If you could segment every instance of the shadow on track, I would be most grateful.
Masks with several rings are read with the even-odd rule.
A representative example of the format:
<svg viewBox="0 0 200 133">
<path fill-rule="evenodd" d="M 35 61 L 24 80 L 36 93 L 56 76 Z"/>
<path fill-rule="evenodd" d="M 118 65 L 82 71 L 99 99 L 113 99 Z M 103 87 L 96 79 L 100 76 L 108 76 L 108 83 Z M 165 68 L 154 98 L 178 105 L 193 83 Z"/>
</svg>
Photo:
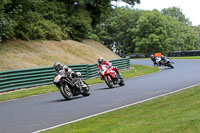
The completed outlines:
<svg viewBox="0 0 200 133">
<path fill-rule="evenodd" d="M 112 88 L 107 87 L 96 89 L 96 91 L 103 90 L 107 90 L 114 89 L 122 86 L 115 86 Z"/>
<path fill-rule="evenodd" d="M 175 68 L 163 67 L 162 70 L 173 70 Z"/>
<path fill-rule="evenodd" d="M 74 96 L 71 100 L 63 99 L 65 98 L 53 100 L 45 102 L 46 103 L 56 103 L 63 102 L 72 101 L 76 99 L 83 98 L 85 97 L 83 96 Z"/>
</svg>

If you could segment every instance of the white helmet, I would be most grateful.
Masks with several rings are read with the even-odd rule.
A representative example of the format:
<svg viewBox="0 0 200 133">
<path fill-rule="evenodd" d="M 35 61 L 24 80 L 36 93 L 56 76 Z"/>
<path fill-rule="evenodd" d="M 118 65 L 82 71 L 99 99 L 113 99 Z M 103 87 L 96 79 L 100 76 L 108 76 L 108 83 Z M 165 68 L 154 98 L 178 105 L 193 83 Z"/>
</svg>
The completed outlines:
<svg viewBox="0 0 200 133">
<path fill-rule="evenodd" d="M 102 58 L 101 56 L 98 60 L 98 63 L 101 64 L 104 60 L 103 56 Z"/>
<path fill-rule="evenodd" d="M 66 65 L 65 64 L 63 68 L 67 71 L 68 71 L 69 67 Z"/>
</svg>

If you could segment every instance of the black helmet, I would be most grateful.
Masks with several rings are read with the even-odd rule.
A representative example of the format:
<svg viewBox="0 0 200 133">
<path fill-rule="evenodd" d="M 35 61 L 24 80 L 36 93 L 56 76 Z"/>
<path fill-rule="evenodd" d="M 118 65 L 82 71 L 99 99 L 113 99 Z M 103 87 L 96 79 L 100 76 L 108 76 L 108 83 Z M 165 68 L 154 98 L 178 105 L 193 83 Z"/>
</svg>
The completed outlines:
<svg viewBox="0 0 200 133">
<path fill-rule="evenodd" d="M 60 62 L 56 62 L 54 65 L 54 69 L 57 71 L 64 69 L 63 68 L 62 64 Z"/>
<path fill-rule="evenodd" d="M 104 60 L 103 56 L 102 58 L 101 56 L 98 60 L 98 63 L 101 64 Z"/>
</svg>

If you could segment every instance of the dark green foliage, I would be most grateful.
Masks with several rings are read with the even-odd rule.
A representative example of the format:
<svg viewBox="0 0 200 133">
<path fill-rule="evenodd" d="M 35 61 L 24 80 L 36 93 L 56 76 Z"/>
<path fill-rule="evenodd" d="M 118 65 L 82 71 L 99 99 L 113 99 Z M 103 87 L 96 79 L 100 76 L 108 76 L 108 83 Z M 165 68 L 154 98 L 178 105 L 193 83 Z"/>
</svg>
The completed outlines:
<svg viewBox="0 0 200 133">
<path fill-rule="evenodd" d="M 14 39 L 14 38 L 19 39 L 27 40 L 44 39 L 57 40 L 66 39 L 71 38 L 69 39 L 80 40 L 86 38 L 97 38 L 97 36 L 91 32 L 93 27 L 103 21 L 110 13 L 112 9 L 111 6 L 111 0 L 50 0 L 1 0 L 0 3 L 0 41 Z M 140 0 L 123 0 L 126 2 L 133 5 Z"/>
<path fill-rule="evenodd" d="M 12 39 L 16 38 L 17 39 L 29 40 L 42 39 L 57 40 L 66 39 L 70 38 L 76 40 L 80 40 L 86 38 L 92 38 L 96 35 L 92 34 L 91 35 L 92 27 L 101 22 L 107 16 L 109 16 L 111 9 L 112 11 L 111 5 L 111 1 L 109 0 L 102 1 L 98 0 L 0 0 L 0 41 Z M 140 0 L 126 0 L 125 2 L 132 4 L 136 1 L 138 2 Z"/>
<path fill-rule="evenodd" d="M 192 27 L 195 32 L 196 38 L 195 42 L 196 40 L 195 44 L 195 47 L 197 47 L 197 49 L 200 49 L 200 25 L 196 26 L 194 26 Z"/>
<path fill-rule="evenodd" d="M 119 54 L 126 54 L 141 53 L 149 55 L 151 53 L 160 52 L 166 54 L 172 51 L 181 50 L 191 50 L 198 49 L 200 45 L 199 42 L 199 33 L 198 27 L 191 27 L 189 23 L 190 21 L 184 17 L 180 9 L 178 10 L 177 17 L 170 15 L 164 15 L 157 10 L 149 11 L 136 10 L 125 8 L 115 8 L 113 12 L 111 13 L 110 17 L 106 19 L 103 23 L 97 26 L 93 32 L 98 35 L 98 37 L 105 45 L 114 50 Z"/>
<path fill-rule="evenodd" d="M 140 0 L 111 0 L 114 1 L 122 1 L 133 6 L 137 3 L 140 3 Z"/>
<path fill-rule="evenodd" d="M 191 25 L 191 23 L 188 18 L 186 18 L 184 14 L 183 14 L 181 9 L 176 7 L 172 7 L 170 8 L 164 8 L 161 12 L 162 14 L 172 16 L 172 17 L 177 19 L 179 22 L 189 25 Z"/>
<path fill-rule="evenodd" d="M 4 40 L 13 39 L 15 35 L 14 30 L 15 23 L 12 19 L 7 16 L 0 13 L 0 42 Z"/>
<path fill-rule="evenodd" d="M 51 3 L 54 3 L 52 2 L 47 3 L 41 0 L 10 0 L 10 1 L 3 5 L 5 9 L 2 14 L 6 14 L 10 18 L 12 18 L 15 25 L 13 25 L 10 19 L 6 20 L 9 21 L 9 26 L 7 26 L 7 31 L 9 32 L 9 36 L 4 37 L 1 36 L 4 40 L 11 39 L 14 37 L 18 39 L 28 40 L 43 39 L 58 40 L 65 39 L 69 38 L 65 30 L 59 22 L 52 20 L 56 20 L 59 18 L 53 18 L 55 19 L 50 18 L 50 13 L 53 12 L 52 14 L 55 14 L 57 7 Z M 45 12 L 46 7 L 47 8 L 51 9 L 50 6 L 53 9 Z M 16 34 L 11 34 L 13 32 Z M 47 17 L 45 16 L 49 16 L 49 18 Z M 12 27 L 12 31 L 11 33 L 11 29 Z"/>
<path fill-rule="evenodd" d="M 69 17 L 68 22 L 66 26 L 67 27 L 67 31 L 71 38 L 75 40 L 80 40 L 82 38 L 87 38 L 88 36 L 88 32 L 92 29 L 91 26 L 91 18 L 90 18 L 88 13 L 85 11 L 83 10 L 79 12 L 74 14 L 73 16 Z"/>
<path fill-rule="evenodd" d="M 136 24 L 135 24 L 141 15 L 142 12 L 133 10 L 127 8 L 123 9 L 119 8 L 115 8 L 114 12 L 111 13 L 110 17 L 105 20 L 105 22 L 100 25 L 99 24 L 94 32 L 98 35 L 99 38 L 107 47 L 112 48 L 114 47 L 116 50 L 115 52 L 119 54 L 124 54 L 131 53 L 135 52 L 135 43 L 132 42 L 133 38 L 133 31 L 136 26 Z"/>
<path fill-rule="evenodd" d="M 110 0 L 86 0 L 86 8 L 88 12 L 89 10 L 92 20 L 92 24 L 93 26 L 100 22 L 101 17 L 106 16 L 108 16 L 111 10 L 111 5 Z"/>
</svg>

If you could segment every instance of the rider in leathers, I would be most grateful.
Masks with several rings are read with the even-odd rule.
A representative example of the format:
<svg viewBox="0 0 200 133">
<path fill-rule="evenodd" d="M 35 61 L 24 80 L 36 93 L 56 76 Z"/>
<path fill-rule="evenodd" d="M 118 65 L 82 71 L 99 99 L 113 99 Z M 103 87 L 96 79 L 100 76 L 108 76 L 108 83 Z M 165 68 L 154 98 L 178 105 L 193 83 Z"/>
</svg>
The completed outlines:
<svg viewBox="0 0 200 133">
<path fill-rule="evenodd" d="M 54 65 L 54 70 L 55 68 L 57 75 L 61 69 L 62 70 L 63 70 L 65 74 L 65 76 L 70 78 L 73 84 L 74 83 L 75 83 L 79 77 L 76 73 L 72 71 L 73 70 L 66 65 L 62 65 L 60 62 L 56 62 Z M 81 79 L 81 84 L 84 88 L 85 85 L 85 83 L 84 85 Z"/>
<path fill-rule="evenodd" d="M 156 63 L 156 58 L 152 53 L 151 55 L 151 59 L 153 62 L 155 66 Z"/>
<path fill-rule="evenodd" d="M 105 59 L 101 57 L 101 58 L 98 59 L 98 67 L 97 65 L 98 69 L 98 74 L 99 74 L 101 79 L 103 80 L 104 78 L 103 74 L 101 73 L 102 67 L 102 65 L 106 65 L 108 67 L 113 69 L 111 70 L 114 70 L 120 77 L 121 78 L 122 78 L 121 74 L 118 70 L 117 68 L 112 66 L 112 63 L 108 62 L 110 61 L 104 60 Z"/>
</svg>

